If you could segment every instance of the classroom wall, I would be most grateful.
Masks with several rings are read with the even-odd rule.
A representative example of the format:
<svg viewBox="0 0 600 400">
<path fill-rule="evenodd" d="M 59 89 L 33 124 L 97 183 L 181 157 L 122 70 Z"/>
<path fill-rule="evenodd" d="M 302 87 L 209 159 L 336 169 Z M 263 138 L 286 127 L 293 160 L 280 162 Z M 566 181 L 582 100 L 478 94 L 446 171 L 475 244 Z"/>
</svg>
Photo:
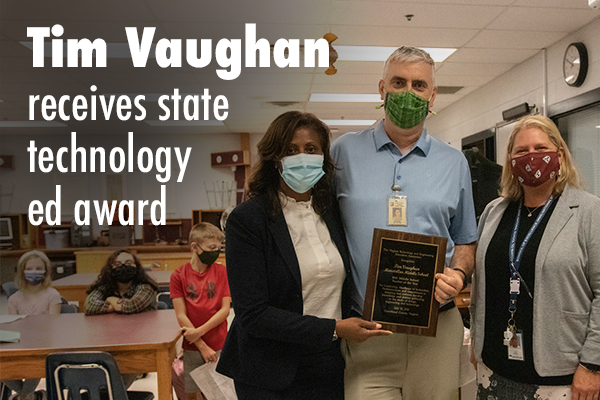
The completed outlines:
<svg viewBox="0 0 600 400">
<path fill-rule="evenodd" d="M 46 202 L 55 198 L 55 185 L 62 185 L 62 223 L 69 223 L 74 215 L 69 203 L 74 204 L 74 200 L 103 200 L 109 197 L 107 175 L 114 175 L 109 169 L 104 173 L 93 173 L 89 172 L 83 173 L 61 173 L 55 170 L 49 173 L 29 172 L 30 160 L 27 148 L 33 139 L 38 150 L 45 146 L 53 148 L 55 155 L 58 148 L 65 146 L 70 148 L 70 134 L 58 135 L 0 135 L 0 147 L 3 153 L 13 155 L 14 169 L 10 170 L 4 169 L 0 171 L 0 180 L 3 193 L 12 192 L 12 198 L 8 196 L 2 197 L 2 213 L 27 213 L 30 202 L 34 199 Z M 191 218 L 191 209 L 221 208 L 221 204 L 216 204 L 212 195 L 209 203 L 204 183 L 212 190 L 213 182 L 234 181 L 234 172 L 229 168 L 212 168 L 210 164 L 210 153 L 237 150 L 241 148 L 239 133 L 199 134 L 195 135 L 169 134 L 160 135 L 138 134 L 134 133 L 134 155 L 140 147 L 147 147 L 154 150 L 160 147 L 182 147 L 184 153 L 186 147 L 193 147 L 182 183 L 177 183 L 178 166 L 173 150 L 171 157 L 172 172 L 170 181 L 166 184 L 166 218 Z M 159 200 L 161 183 L 156 180 L 154 170 L 145 174 L 138 170 L 132 173 L 121 173 L 122 189 L 122 199 L 127 200 Z M 113 147 L 127 148 L 127 135 L 89 135 L 77 134 L 77 146 L 87 148 L 94 146 L 103 146 L 108 153 Z M 104 227 L 94 224 L 94 235 L 97 236 Z M 146 218 L 148 218 L 148 207 L 146 207 Z M 66 162 L 70 155 L 65 155 Z M 70 165 L 70 160 L 64 164 Z"/>
<path fill-rule="evenodd" d="M 462 138 L 492 127 L 502 121 L 502 111 L 525 102 L 531 105 L 535 104 L 541 111 L 543 100 L 543 56 L 540 52 L 489 83 L 466 96 L 428 119 L 426 125 L 431 133 L 460 150 Z M 548 90 L 547 105 L 551 105 L 600 87 L 600 18 L 551 46 L 547 50 L 547 64 Z M 587 77 L 583 85 L 578 88 L 573 88 L 564 83 L 562 68 L 563 57 L 566 47 L 572 42 L 582 42 L 586 45 L 590 62 Z M 510 134 L 510 129 L 502 129 L 497 136 L 497 147 L 506 146 L 506 136 Z M 498 162 L 503 162 L 505 149 L 498 148 Z M 528 37 L 524 36 L 522 40 L 526 41 Z"/>
</svg>

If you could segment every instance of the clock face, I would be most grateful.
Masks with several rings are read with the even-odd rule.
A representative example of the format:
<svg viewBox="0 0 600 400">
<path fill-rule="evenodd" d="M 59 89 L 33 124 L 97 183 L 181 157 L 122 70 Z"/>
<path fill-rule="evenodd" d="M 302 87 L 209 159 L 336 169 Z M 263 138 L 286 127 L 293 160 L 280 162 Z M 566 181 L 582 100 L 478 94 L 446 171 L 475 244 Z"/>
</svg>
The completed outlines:
<svg viewBox="0 0 600 400">
<path fill-rule="evenodd" d="M 565 81 L 568 85 L 577 87 L 581 85 L 585 79 L 587 72 L 588 63 L 586 47 L 582 43 L 573 43 L 568 46 L 563 59 L 563 72 Z"/>
</svg>

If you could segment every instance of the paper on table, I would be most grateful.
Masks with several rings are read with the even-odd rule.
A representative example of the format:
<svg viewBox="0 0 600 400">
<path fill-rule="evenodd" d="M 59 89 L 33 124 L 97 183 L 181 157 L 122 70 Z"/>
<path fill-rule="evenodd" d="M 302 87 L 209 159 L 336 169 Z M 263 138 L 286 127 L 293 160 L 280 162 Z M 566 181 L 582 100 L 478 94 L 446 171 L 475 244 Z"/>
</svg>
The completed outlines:
<svg viewBox="0 0 600 400">
<path fill-rule="evenodd" d="M 15 343 L 19 342 L 20 338 L 20 332 L 14 331 L 12 331 L 0 330 L 0 343 Z"/>
<path fill-rule="evenodd" d="M 190 372 L 190 375 L 204 395 L 207 400 L 237 400 L 233 380 L 215 371 L 217 363 L 207 363 Z"/>
<path fill-rule="evenodd" d="M 8 323 L 13 322 L 20 319 L 27 317 L 27 315 L 0 315 L 0 323 Z"/>
</svg>

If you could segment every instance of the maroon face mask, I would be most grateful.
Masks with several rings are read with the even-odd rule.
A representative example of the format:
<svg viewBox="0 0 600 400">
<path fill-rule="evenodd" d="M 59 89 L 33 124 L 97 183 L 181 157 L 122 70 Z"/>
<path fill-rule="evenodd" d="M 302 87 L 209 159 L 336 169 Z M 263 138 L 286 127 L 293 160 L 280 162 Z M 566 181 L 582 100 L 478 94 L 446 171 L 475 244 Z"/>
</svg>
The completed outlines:
<svg viewBox="0 0 600 400">
<path fill-rule="evenodd" d="M 513 158 L 511 164 L 513 174 L 522 185 L 533 187 L 538 186 L 555 177 L 559 170 L 560 164 L 557 152 L 532 152 L 519 157 Z"/>
</svg>

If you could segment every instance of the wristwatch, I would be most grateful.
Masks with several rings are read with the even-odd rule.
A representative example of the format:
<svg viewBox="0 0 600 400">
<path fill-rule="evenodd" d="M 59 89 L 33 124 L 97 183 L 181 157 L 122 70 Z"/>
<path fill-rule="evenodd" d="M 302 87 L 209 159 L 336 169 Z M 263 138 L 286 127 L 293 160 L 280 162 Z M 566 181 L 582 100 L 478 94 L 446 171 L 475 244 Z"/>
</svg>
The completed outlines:
<svg viewBox="0 0 600 400">
<path fill-rule="evenodd" d="M 464 270 L 458 267 L 453 267 L 452 269 L 459 272 L 463 275 L 463 289 L 467 287 L 468 282 L 467 281 L 467 276 Z"/>
<path fill-rule="evenodd" d="M 333 334 L 332 341 L 334 341 L 338 340 L 339 337 L 338 337 L 336 329 L 334 328 Z"/>
<path fill-rule="evenodd" d="M 600 373 L 600 365 L 593 364 L 589 363 L 580 362 L 579 364 L 586 370 L 590 372 L 596 373 Z"/>
</svg>

